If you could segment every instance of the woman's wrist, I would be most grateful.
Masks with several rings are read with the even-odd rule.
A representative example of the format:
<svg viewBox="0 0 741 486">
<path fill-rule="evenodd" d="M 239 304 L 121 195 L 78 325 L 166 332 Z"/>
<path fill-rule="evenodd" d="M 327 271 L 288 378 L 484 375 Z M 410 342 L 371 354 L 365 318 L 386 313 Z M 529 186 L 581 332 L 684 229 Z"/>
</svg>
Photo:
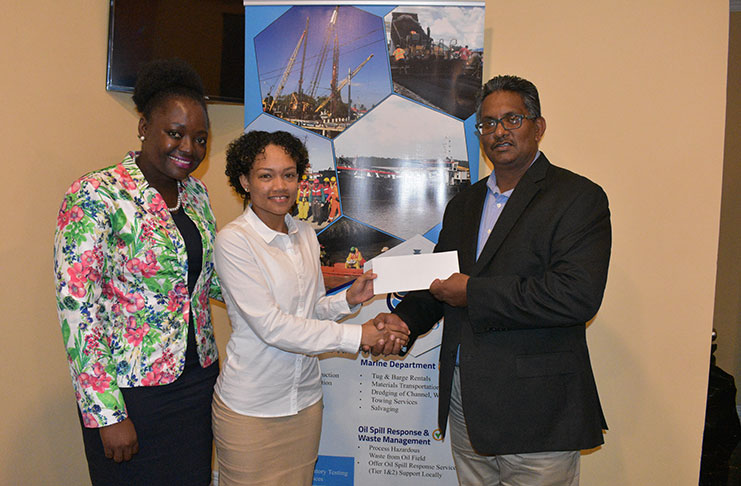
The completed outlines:
<svg viewBox="0 0 741 486">
<path fill-rule="evenodd" d="M 349 288 L 345 296 L 347 302 L 349 307 L 352 308 L 359 304 L 361 302 L 352 302 L 356 299 L 351 295 Z"/>
</svg>

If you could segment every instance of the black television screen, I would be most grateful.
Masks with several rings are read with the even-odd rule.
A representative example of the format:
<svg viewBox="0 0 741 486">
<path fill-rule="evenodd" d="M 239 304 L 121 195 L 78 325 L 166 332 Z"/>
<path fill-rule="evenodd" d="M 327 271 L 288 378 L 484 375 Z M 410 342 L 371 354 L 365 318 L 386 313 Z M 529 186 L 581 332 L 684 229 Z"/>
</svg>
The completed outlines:
<svg viewBox="0 0 741 486">
<path fill-rule="evenodd" d="M 153 59 L 177 57 L 189 62 L 202 77 L 207 95 L 210 100 L 240 103 L 244 102 L 244 50 L 245 14 L 243 0 L 110 0 L 109 35 L 106 89 L 112 91 L 133 92 L 137 73 L 142 65 Z"/>
</svg>

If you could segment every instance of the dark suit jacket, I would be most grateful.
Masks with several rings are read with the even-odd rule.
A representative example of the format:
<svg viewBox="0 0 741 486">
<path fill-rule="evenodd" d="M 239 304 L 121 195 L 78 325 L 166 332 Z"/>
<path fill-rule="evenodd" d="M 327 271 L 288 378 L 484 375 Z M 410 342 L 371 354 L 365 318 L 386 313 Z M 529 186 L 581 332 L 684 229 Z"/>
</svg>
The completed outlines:
<svg viewBox="0 0 741 486">
<path fill-rule="evenodd" d="M 445 317 L 440 355 L 439 426 L 445 432 L 457 349 L 460 344 L 461 395 L 470 438 L 475 450 L 483 454 L 504 454 L 587 449 L 601 445 L 606 424 L 599 401 L 586 343 L 585 323 L 595 315 L 601 303 L 607 275 L 611 244 L 611 227 L 607 197 L 599 186 L 579 175 L 552 165 L 542 153 L 519 181 L 477 260 L 476 251 L 479 224 L 487 188 L 485 178 L 450 200 L 446 210 L 436 252 L 458 250 L 460 272 L 470 276 L 467 287 L 468 306 L 456 308 L 439 302 L 427 291 L 412 292 L 393 310 L 409 325 L 413 339 L 429 330 L 441 317 Z"/>
</svg>

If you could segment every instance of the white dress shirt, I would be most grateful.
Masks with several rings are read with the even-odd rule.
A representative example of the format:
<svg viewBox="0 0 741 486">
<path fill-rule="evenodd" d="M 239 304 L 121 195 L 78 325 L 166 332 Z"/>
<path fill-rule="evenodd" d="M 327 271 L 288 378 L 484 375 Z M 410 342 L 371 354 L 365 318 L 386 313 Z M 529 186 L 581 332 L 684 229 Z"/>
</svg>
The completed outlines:
<svg viewBox="0 0 741 486">
<path fill-rule="evenodd" d="M 326 297 L 320 266 L 320 247 L 315 233 L 309 224 L 295 221 L 287 215 L 288 234 L 269 229 L 249 207 L 217 234 L 215 246 L 215 263 L 233 332 L 227 345 L 227 355 L 214 391 L 229 408 L 240 414 L 259 417 L 272 417 L 292 415 L 320 400 L 322 396 L 321 379 L 317 354 L 328 352 L 358 352 L 361 342 L 362 330 L 360 325 L 340 324 L 334 321 L 352 312 L 346 300 L 346 291 Z"/>
</svg>

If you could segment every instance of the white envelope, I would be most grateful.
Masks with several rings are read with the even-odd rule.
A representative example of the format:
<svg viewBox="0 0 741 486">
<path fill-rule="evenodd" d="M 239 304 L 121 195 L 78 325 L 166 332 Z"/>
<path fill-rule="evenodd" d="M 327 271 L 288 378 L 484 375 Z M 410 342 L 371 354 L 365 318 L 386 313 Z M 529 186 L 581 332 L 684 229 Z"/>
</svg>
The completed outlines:
<svg viewBox="0 0 741 486">
<path fill-rule="evenodd" d="M 427 289 L 436 278 L 447 279 L 451 274 L 459 272 L 457 251 L 399 256 L 386 256 L 372 260 L 372 268 L 377 277 L 373 282 L 375 295 L 393 292 L 398 292 Z"/>
</svg>

